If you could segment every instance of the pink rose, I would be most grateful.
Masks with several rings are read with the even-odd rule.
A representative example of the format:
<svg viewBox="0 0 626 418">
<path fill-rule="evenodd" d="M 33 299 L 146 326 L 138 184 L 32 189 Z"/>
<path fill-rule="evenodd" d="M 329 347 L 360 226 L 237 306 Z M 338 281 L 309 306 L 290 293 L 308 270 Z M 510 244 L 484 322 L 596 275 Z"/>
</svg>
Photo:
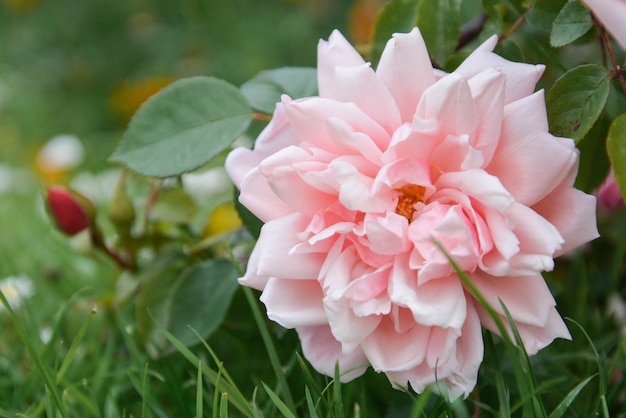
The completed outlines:
<svg viewBox="0 0 626 418">
<path fill-rule="evenodd" d="M 277 107 L 272 121 L 259 137 L 253 150 L 237 148 L 229 156 L 225 166 L 241 193 L 240 201 L 265 222 L 241 283 L 263 291 L 261 298 L 271 319 L 299 333 L 304 354 L 318 371 L 332 376 L 336 360 L 347 381 L 363 373 L 367 364 L 387 375 L 392 384 L 421 392 L 429 385 L 454 397 L 472 392 L 483 355 L 481 325 L 498 332 L 484 308 L 475 301 L 435 242 L 440 242 L 504 319 L 500 298 L 509 309 L 529 353 L 534 354 L 557 337 L 571 338 L 541 273 L 553 268 L 553 258 L 598 236 L 595 221 L 595 198 L 573 188 L 579 156 L 572 140 L 549 135 L 543 91 L 532 93 L 544 66 L 509 62 L 491 52 L 497 41 L 495 35 L 473 52 L 454 73 L 448 74 L 433 70 L 421 33 L 416 28 L 410 34 L 397 34 L 388 43 L 375 72 L 336 30 L 318 49 L 318 80 L 320 96 L 294 100 L 285 95 Z"/>
<path fill-rule="evenodd" d="M 626 202 L 622 196 L 613 171 L 611 171 L 601 186 L 595 193 L 597 197 L 599 204 L 609 211 L 614 211 L 624 207 L 626 207 Z"/>
<path fill-rule="evenodd" d="M 626 0 L 582 0 L 600 22 L 613 36 L 623 49 L 626 50 Z"/>
</svg>

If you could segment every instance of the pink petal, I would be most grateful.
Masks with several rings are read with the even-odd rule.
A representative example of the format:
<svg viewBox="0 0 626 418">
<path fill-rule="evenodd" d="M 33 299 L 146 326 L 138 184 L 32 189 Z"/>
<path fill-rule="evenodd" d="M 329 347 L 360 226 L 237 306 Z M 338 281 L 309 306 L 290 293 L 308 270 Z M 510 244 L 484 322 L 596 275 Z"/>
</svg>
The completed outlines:
<svg viewBox="0 0 626 418">
<path fill-rule="evenodd" d="M 240 192 L 239 201 L 251 212 L 264 222 L 266 222 L 286 216 L 294 212 L 294 209 L 287 204 L 275 194 L 268 184 L 267 179 L 259 171 L 258 166 L 246 174 L 240 185 Z M 237 153 L 236 150 L 228 154 L 232 164 L 237 164 L 236 161 L 239 155 L 244 155 L 244 151 Z"/>
<path fill-rule="evenodd" d="M 595 197 L 575 189 L 565 182 L 531 208 L 537 212 L 557 228 L 564 240 L 561 249 L 556 252 L 555 256 L 565 253 L 598 237 L 599 235 L 596 223 L 596 201 Z"/>
<path fill-rule="evenodd" d="M 547 324 L 555 303 L 550 291 L 541 275 L 537 274 L 530 276 L 504 277 L 497 277 L 477 271 L 468 275 L 471 281 L 495 311 L 505 317 L 500 301 L 507 307 L 516 325 L 522 324 L 543 327 Z"/>
<path fill-rule="evenodd" d="M 329 157 L 320 152 L 308 152 L 302 148 L 290 146 L 265 159 L 260 166 L 261 173 L 266 177 L 270 187 L 277 197 L 298 212 L 311 216 L 318 212 L 326 209 L 336 201 L 336 195 L 327 193 L 318 189 L 306 181 L 306 174 L 324 172 L 329 164 L 325 161 Z"/>
<path fill-rule="evenodd" d="M 415 116 L 425 120 L 433 119 L 438 121 L 439 128 L 438 133 L 441 139 L 445 138 L 448 134 L 457 136 L 465 134 L 472 136 L 478 124 L 479 116 L 472 97 L 471 92 L 466 79 L 457 74 L 453 73 L 439 80 L 425 91 L 420 100 Z"/>
<path fill-rule="evenodd" d="M 320 284 L 315 280 L 289 280 L 270 278 L 261 296 L 260 300 L 266 305 L 268 318 L 276 322 L 286 328 L 291 328 L 326 325 L 328 321 L 322 300 L 324 296 Z"/>
<path fill-rule="evenodd" d="M 392 94 L 400 111 L 402 122 L 411 122 L 419 101 L 424 91 L 436 81 L 427 49 L 418 28 L 414 28 L 409 34 L 394 34 L 393 38 L 389 40 L 382 54 L 377 70 L 377 75 L 384 83 Z"/>
<path fill-rule="evenodd" d="M 361 346 L 365 354 L 372 366 L 376 371 L 399 371 L 412 368 L 422 363 L 425 357 L 432 327 L 416 324 L 404 333 L 397 333 L 392 323 L 389 319 L 384 319 L 372 334 L 367 338 L 363 342 Z"/>
<path fill-rule="evenodd" d="M 349 381 L 365 373 L 368 363 L 367 359 L 361 349 L 357 348 L 353 351 L 349 353 L 342 353 L 341 345 L 333 336 L 328 326 L 318 326 L 314 327 L 300 327 L 296 329 L 300 338 L 303 354 L 315 369 L 320 373 L 329 376 L 334 376 L 335 366 L 338 363 L 341 375 L 340 379 L 343 383 Z"/>
<path fill-rule="evenodd" d="M 327 119 L 332 118 L 342 120 L 351 127 L 354 132 L 362 132 L 371 138 L 380 149 L 384 149 L 390 141 L 390 134 L 379 124 L 353 103 L 344 103 L 324 98 L 316 97 L 289 102 L 285 101 L 285 110 L 294 134 L 298 141 L 310 144 L 328 151 L 338 153 L 339 149 L 327 131 Z"/>
<path fill-rule="evenodd" d="M 365 231 L 369 242 L 369 246 L 371 250 L 379 254 L 388 255 L 393 255 L 407 251 L 410 247 L 406 232 L 408 225 L 406 218 L 393 212 L 380 217 L 366 216 L 364 224 Z"/>
<path fill-rule="evenodd" d="M 363 65 L 366 62 L 338 30 L 334 30 L 329 37 L 328 41 L 320 40 L 318 46 L 318 62 L 317 66 L 318 78 L 318 88 L 321 97 L 333 97 L 337 90 L 336 74 L 335 73 L 336 67 L 353 66 Z"/>
<path fill-rule="evenodd" d="M 480 169 L 473 169 L 460 172 L 451 172 L 442 174 L 435 183 L 437 189 L 449 188 L 458 189 L 488 207 L 495 210 L 500 213 L 504 213 L 514 204 L 514 199 L 497 177 L 486 172 Z"/>
<path fill-rule="evenodd" d="M 401 307 L 406 307 L 410 309 L 416 322 L 425 326 L 434 326 L 460 328 L 465 320 L 465 298 L 462 285 L 456 276 L 450 276 L 429 281 L 423 284 L 418 284 L 416 271 L 408 268 L 406 257 L 398 257 L 391 273 L 388 292 L 393 303 Z"/>
<path fill-rule="evenodd" d="M 487 69 L 495 69 L 502 72 L 506 75 L 505 103 L 509 103 L 529 95 L 533 92 L 536 84 L 543 73 L 545 66 L 541 65 L 534 65 L 509 61 L 492 52 L 497 43 L 498 39 L 496 34 L 486 41 L 469 55 L 465 60 L 455 71 L 468 79 Z"/>
<path fill-rule="evenodd" d="M 479 126 L 471 144 L 475 149 L 481 150 L 485 165 L 492 159 L 501 134 L 502 116 L 504 112 L 504 101 L 506 77 L 502 72 L 495 70 L 486 70 L 473 77 L 468 81 L 480 118 Z"/>
<path fill-rule="evenodd" d="M 353 128 L 340 118 L 328 118 L 326 121 L 327 125 L 327 129 L 330 137 L 338 146 L 341 150 L 341 154 L 359 154 L 363 156 L 369 161 L 376 164 L 380 164 L 382 155 L 380 148 L 377 145 L 367 134 L 360 132 L 355 132 Z"/>
<path fill-rule="evenodd" d="M 577 168 L 578 153 L 572 140 L 555 137 L 548 133 L 544 102 L 542 91 L 533 95 L 506 106 L 501 139 L 492 161 L 486 169 L 490 173 L 499 178 L 508 191 L 513 195 L 518 202 L 530 206 L 539 201 L 557 186 Z"/>
<path fill-rule="evenodd" d="M 559 232 L 551 223 L 531 209 L 525 206 L 516 203 L 511 209 L 509 214 L 516 224 L 513 231 L 520 242 L 520 252 L 511 259 L 511 265 L 515 271 L 515 275 L 520 275 L 533 274 L 537 272 L 552 270 L 554 263 L 553 259 L 555 252 L 561 249 L 561 246 L 564 241 Z"/>
<path fill-rule="evenodd" d="M 534 355 L 540 350 L 548 345 L 556 338 L 561 338 L 571 340 L 571 336 L 566 326 L 561 317 L 555 308 L 551 306 L 546 323 L 542 326 L 537 326 L 514 322 L 519 333 L 525 349 L 529 355 Z M 478 306 L 477 308 L 483 326 L 498 335 L 501 335 L 492 319 L 482 307 Z M 500 314 L 500 318 L 504 325 L 512 341 L 515 341 L 506 317 Z"/>
<path fill-rule="evenodd" d="M 308 219 L 300 214 L 295 213 L 269 222 L 262 227 L 260 236 L 255 247 L 261 249 L 258 255 L 258 262 L 256 274 L 263 276 L 291 279 L 317 279 L 326 255 L 318 253 L 293 253 L 291 249 L 301 242 L 298 237 L 298 233 L 308 225 Z"/>
<path fill-rule="evenodd" d="M 346 67 L 337 67 L 335 71 L 336 73 L 336 91 L 332 98 L 341 102 L 347 102 L 354 103 L 369 116 L 380 124 L 391 135 L 401 123 L 399 110 L 392 95 L 368 64 L 364 64 L 360 66 Z"/>
</svg>

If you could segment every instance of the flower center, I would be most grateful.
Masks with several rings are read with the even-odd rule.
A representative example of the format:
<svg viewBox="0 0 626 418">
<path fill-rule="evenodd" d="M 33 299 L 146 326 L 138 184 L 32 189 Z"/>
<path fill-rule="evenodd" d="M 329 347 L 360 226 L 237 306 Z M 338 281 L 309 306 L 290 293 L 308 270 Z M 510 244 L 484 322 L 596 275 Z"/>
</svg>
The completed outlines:
<svg viewBox="0 0 626 418">
<path fill-rule="evenodd" d="M 424 201 L 424 196 L 426 188 L 422 186 L 411 184 L 406 184 L 406 185 L 395 190 L 399 192 L 398 201 L 395 212 L 407 218 L 410 223 L 416 209 L 414 204 Z"/>
</svg>

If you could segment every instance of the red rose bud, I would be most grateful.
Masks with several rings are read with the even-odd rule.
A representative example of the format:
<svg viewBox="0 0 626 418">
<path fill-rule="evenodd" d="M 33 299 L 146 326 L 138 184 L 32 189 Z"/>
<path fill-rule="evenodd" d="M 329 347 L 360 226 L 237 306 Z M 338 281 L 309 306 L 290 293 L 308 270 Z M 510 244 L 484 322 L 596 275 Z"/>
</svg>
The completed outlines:
<svg viewBox="0 0 626 418">
<path fill-rule="evenodd" d="M 61 231 L 72 237 L 92 225 L 92 220 L 95 210 L 93 204 L 86 197 L 62 187 L 56 186 L 48 189 L 46 198 L 47 206 L 52 217 Z"/>
</svg>

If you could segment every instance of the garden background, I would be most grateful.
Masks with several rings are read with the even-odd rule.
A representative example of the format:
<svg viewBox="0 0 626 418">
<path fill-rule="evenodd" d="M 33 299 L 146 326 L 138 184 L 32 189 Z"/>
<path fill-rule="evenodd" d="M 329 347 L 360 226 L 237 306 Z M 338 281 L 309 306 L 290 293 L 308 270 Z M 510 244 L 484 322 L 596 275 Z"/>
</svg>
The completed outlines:
<svg viewBox="0 0 626 418">
<path fill-rule="evenodd" d="M 68 238 L 55 227 L 45 206 L 45 189 L 58 184 L 79 190 L 93 201 L 105 236 L 121 232 L 108 213 L 128 197 L 140 214 L 156 183 L 127 173 L 121 195 L 118 178 L 122 166 L 109 161 L 135 111 L 149 96 L 177 79 L 198 75 L 213 76 L 240 86 L 262 71 L 282 67 L 316 67 L 316 45 L 337 27 L 367 56 L 376 15 L 385 2 L 374 0 L 229 0 L 135 1 L 5 0 L 0 3 L 0 275 L 0 288 L 8 301 L 0 311 L 0 416 L 152 417 L 239 416 L 307 416 L 419 417 L 424 416 L 536 416 L 537 409 L 558 416 L 626 416 L 624 325 L 626 319 L 624 257 L 626 253 L 626 212 L 599 208 L 599 227 L 602 237 L 578 251 L 557 260 L 556 270 L 545 275 L 574 339 L 557 341 L 534 357 L 512 356 L 501 339 L 486 337 L 486 352 L 476 391 L 467 399 L 450 404 L 430 391 L 418 396 L 392 389 L 384 375 L 369 370 L 364 378 L 340 385 L 315 373 L 298 354 L 298 336 L 259 316 L 264 308 L 239 287 L 211 288 L 210 306 L 185 305 L 181 290 L 174 297 L 165 282 L 179 280 L 184 261 L 178 253 L 160 252 L 170 242 L 179 243 L 201 260 L 187 275 L 207 273 L 234 278 L 242 272 L 213 260 L 244 259 L 253 244 L 250 235 L 240 230 L 229 205 L 234 190 L 220 170 L 225 152 L 199 171 L 212 174 L 196 182 L 189 178 L 145 220 L 157 230 L 136 255 L 141 270 L 125 269 L 79 237 Z M 500 10 L 489 14 L 486 29 L 511 38 L 496 51 L 512 60 L 549 64 L 539 86 L 549 91 L 559 77 L 577 64 L 603 61 L 595 27 L 565 48 L 549 49 L 550 26 L 566 1 L 540 1 L 530 14 L 519 2 L 466 1 L 458 2 L 460 24 L 470 24 L 483 9 Z M 582 164 L 577 186 L 588 193 L 596 190 L 610 170 L 604 141 L 611 121 L 626 110 L 624 92 L 612 82 L 608 101 L 584 138 L 577 138 Z M 52 139 L 70 144 L 77 158 L 59 162 L 43 150 Z M 458 55 L 438 64 L 449 71 L 462 60 Z M 199 336 L 187 331 L 187 322 L 200 325 Z M 259 132 L 262 123 L 256 120 L 248 132 Z M 520 381 L 519 364 L 526 368 Z M 616 55 L 623 62 L 623 50 Z"/>
</svg>

